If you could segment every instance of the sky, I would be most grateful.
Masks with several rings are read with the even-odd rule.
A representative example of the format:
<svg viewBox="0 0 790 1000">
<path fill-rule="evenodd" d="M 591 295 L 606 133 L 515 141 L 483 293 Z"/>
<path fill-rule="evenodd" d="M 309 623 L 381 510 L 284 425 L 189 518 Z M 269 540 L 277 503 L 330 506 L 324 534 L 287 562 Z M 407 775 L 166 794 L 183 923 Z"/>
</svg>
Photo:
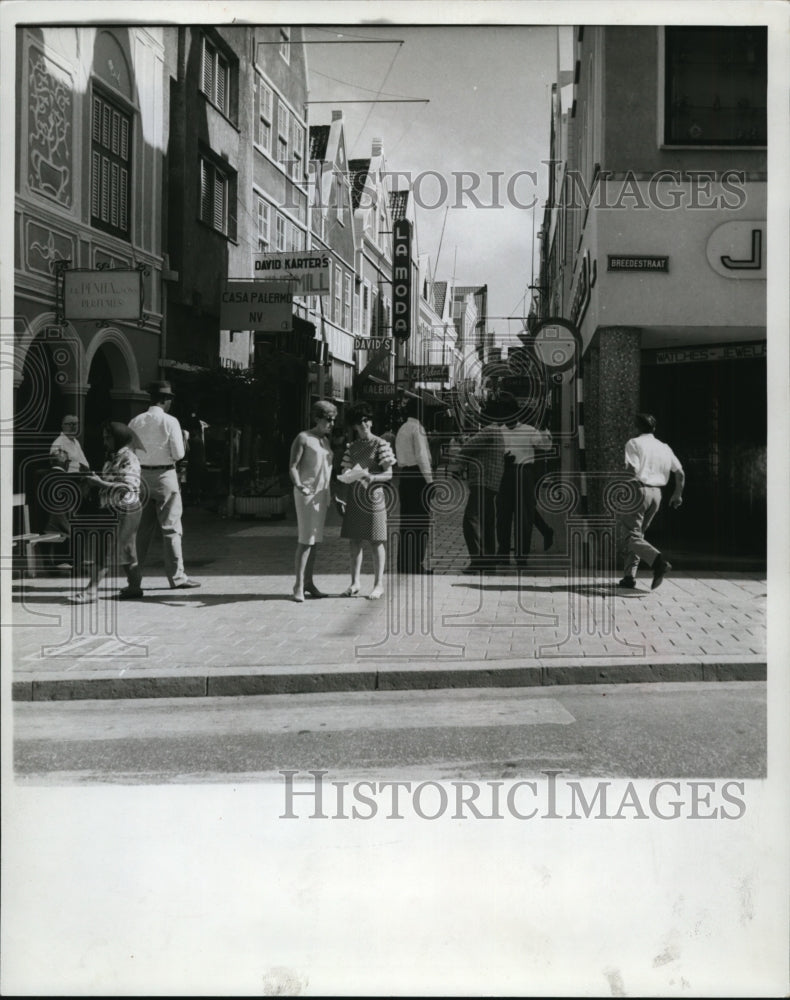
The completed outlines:
<svg viewBox="0 0 790 1000">
<path fill-rule="evenodd" d="M 437 279 L 468 285 L 488 284 L 490 317 L 527 315 L 531 294 L 528 288 L 538 270 L 539 241 L 532 236 L 540 227 L 547 188 L 545 161 L 549 157 L 551 86 L 557 77 L 558 29 L 554 26 L 352 26 L 305 28 L 310 101 L 352 101 L 411 98 L 427 99 L 428 103 L 360 103 L 310 104 L 309 123 L 328 124 L 334 107 L 343 111 L 349 158 L 369 158 L 373 137 L 382 138 L 387 170 L 410 172 L 417 199 L 417 233 L 419 253 L 428 253 Z M 490 319 L 489 328 L 502 337 L 514 337 L 523 327 L 518 320 Z M 457 192 L 474 184 L 470 176 L 460 181 L 461 172 L 481 178 L 473 196 Z M 368 44 L 365 39 L 402 41 L 398 44 Z M 319 44 L 333 39 L 347 44 Z"/>
</svg>

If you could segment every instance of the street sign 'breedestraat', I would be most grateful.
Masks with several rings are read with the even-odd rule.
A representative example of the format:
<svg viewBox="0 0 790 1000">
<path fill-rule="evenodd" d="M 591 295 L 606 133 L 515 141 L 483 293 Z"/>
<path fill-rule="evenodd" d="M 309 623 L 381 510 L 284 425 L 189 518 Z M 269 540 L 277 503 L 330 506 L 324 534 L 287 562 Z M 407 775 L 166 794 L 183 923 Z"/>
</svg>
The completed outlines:
<svg viewBox="0 0 790 1000">
<path fill-rule="evenodd" d="M 287 332 L 293 329 L 293 293 L 288 283 L 282 282 L 227 281 L 222 292 L 220 308 L 220 328 L 227 330 L 253 330 L 273 332 Z"/>
</svg>

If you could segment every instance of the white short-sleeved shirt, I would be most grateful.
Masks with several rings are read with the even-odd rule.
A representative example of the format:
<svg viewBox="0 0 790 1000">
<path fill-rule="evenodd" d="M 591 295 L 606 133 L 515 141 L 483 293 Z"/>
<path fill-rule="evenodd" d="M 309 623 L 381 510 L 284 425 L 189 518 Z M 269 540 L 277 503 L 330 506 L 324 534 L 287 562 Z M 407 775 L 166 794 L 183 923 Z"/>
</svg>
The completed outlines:
<svg viewBox="0 0 790 1000">
<path fill-rule="evenodd" d="M 645 433 L 629 440 L 625 448 L 625 459 L 626 467 L 631 470 L 643 485 L 661 487 L 668 483 L 670 473 L 683 471 L 679 461 L 669 446 L 655 438 L 652 433 Z"/>
<path fill-rule="evenodd" d="M 56 455 L 64 452 L 67 460 L 66 472 L 78 472 L 81 466 L 87 467 L 88 463 L 80 444 L 76 438 L 71 438 L 64 434 L 60 434 L 53 443 L 50 449 L 50 455 Z"/>
<path fill-rule="evenodd" d="M 135 433 L 142 445 L 142 450 L 137 449 L 136 453 L 143 468 L 147 466 L 163 466 L 173 464 L 185 457 L 185 446 L 179 421 L 167 413 L 160 406 L 152 405 L 147 411 L 133 418 L 128 425 Z"/>
</svg>

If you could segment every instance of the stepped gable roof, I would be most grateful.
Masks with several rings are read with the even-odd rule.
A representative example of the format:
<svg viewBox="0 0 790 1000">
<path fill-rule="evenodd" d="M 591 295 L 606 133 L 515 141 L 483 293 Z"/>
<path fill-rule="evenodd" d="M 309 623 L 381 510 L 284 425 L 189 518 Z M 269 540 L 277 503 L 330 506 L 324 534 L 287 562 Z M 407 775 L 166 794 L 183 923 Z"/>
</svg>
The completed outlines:
<svg viewBox="0 0 790 1000">
<path fill-rule="evenodd" d="M 389 196 L 389 201 L 392 220 L 393 222 L 405 217 L 406 208 L 409 191 L 392 191 Z"/>
<path fill-rule="evenodd" d="M 359 207 L 361 199 L 361 193 L 364 189 L 370 165 L 370 158 L 366 159 L 352 159 L 348 161 L 353 206 L 355 209 Z"/>
<path fill-rule="evenodd" d="M 309 128 L 309 160 L 323 160 L 326 155 L 330 126 L 328 125 L 316 125 Z"/>
</svg>

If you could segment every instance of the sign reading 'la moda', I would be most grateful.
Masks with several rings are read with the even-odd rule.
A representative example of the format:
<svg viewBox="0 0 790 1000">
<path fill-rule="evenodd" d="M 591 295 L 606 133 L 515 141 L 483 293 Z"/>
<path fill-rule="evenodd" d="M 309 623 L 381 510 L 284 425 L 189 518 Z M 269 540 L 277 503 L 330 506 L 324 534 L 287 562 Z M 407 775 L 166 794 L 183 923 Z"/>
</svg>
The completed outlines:
<svg viewBox="0 0 790 1000">
<path fill-rule="evenodd" d="M 411 223 L 405 219 L 397 219 L 393 227 L 393 335 L 400 340 L 409 338 L 411 330 Z"/>
<path fill-rule="evenodd" d="M 284 332 L 292 330 L 293 293 L 288 282 L 279 282 L 227 281 L 222 291 L 220 307 L 220 328 L 227 330 L 254 330 L 274 332 Z"/>
<path fill-rule="evenodd" d="M 283 253 L 260 253 L 252 255 L 255 278 L 271 278 L 279 280 L 290 280 L 291 290 L 298 295 L 317 295 L 321 296 L 330 294 L 330 258 L 327 253 L 316 251 Z"/>
<path fill-rule="evenodd" d="M 63 291 L 64 317 L 70 320 L 93 319 L 139 320 L 141 316 L 142 300 L 142 276 L 140 270 L 106 270 L 89 271 L 63 271 Z"/>
</svg>

